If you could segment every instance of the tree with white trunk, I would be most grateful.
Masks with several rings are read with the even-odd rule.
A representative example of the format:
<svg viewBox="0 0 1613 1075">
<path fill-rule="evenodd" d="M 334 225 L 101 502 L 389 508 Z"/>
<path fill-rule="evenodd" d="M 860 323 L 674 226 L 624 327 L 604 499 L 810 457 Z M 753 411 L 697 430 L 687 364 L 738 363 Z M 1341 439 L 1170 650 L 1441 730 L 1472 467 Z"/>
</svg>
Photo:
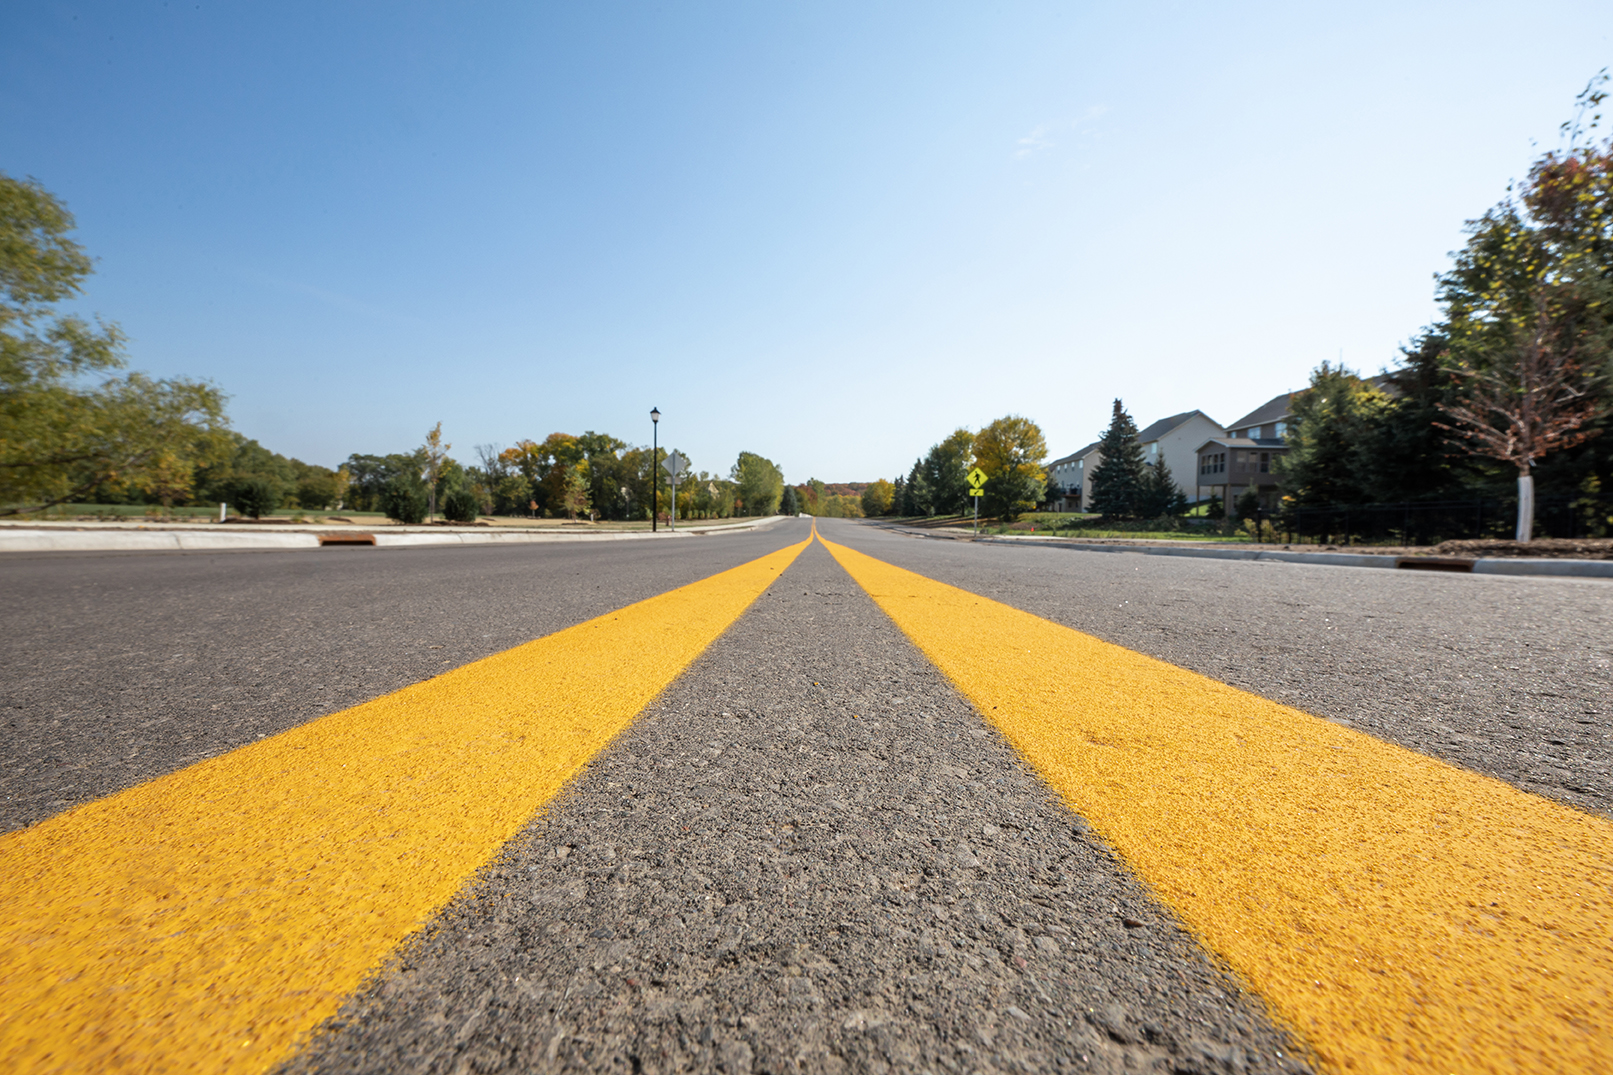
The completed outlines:
<svg viewBox="0 0 1613 1075">
<path fill-rule="evenodd" d="M 1544 456 L 1576 446 L 1601 432 L 1594 424 L 1607 413 L 1609 357 L 1613 352 L 1613 161 L 1613 141 L 1591 142 L 1608 77 L 1603 73 L 1580 96 L 1577 117 L 1564 126 L 1565 147 L 1542 155 L 1513 194 L 1468 227 L 1469 239 L 1451 271 L 1439 277 L 1441 299 L 1447 310 L 1448 349 L 1442 358 L 1455 390 L 1438 408 L 1449 421 L 1434 423 L 1452 434 L 1469 453 L 1510 463 L 1518 472 L 1517 541 L 1531 541 L 1533 528 L 1533 468 Z"/>
</svg>

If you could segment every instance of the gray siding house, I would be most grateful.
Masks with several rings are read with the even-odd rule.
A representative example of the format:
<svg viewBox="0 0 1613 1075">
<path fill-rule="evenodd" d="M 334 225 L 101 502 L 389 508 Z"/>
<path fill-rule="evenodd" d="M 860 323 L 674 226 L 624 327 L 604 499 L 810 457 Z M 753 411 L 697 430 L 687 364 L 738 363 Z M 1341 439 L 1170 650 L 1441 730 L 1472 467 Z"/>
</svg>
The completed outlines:
<svg viewBox="0 0 1613 1075">
<path fill-rule="evenodd" d="M 1049 466 L 1049 503 L 1052 511 L 1073 512 L 1084 510 L 1084 505 L 1090 501 L 1090 473 L 1102 456 L 1097 450 L 1098 444 L 1094 442 L 1073 453 L 1055 460 Z"/>
</svg>

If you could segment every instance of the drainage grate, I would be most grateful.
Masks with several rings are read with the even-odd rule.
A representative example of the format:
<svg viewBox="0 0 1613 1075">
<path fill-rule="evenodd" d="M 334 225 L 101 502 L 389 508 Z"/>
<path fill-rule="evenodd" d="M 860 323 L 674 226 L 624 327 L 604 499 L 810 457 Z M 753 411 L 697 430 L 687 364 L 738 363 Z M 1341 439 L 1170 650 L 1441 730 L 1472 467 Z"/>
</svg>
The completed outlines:
<svg viewBox="0 0 1613 1075">
<path fill-rule="evenodd" d="M 373 546 L 376 544 L 374 535 L 370 533 L 339 533 L 335 534 L 318 534 L 320 546 L 340 546 L 363 545 Z"/>
<path fill-rule="evenodd" d="M 1396 568 L 1403 569 L 1457 572 L 1470 573 L 1473 569 L 1473 560 L 1464 558 L 1434 557 L 1399 557 L 1396 561 Z"/>
</svg>

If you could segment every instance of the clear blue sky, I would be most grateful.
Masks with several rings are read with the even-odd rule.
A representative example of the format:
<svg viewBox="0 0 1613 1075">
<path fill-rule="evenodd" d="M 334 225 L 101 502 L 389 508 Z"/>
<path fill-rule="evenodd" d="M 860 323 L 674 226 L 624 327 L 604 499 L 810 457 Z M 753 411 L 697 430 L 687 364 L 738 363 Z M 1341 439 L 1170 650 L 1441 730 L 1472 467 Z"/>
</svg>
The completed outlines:
<svg viewBox="0 0 1613 1075">
<path fill-rule="evenodd" d="M 0 171 L 36 178 L 68 202 L 99 268 L 82 306 L 124 326 L 134 368 L 213 379 L 230 393 L 235 427 L 277 451 L 333 466 L 351 453 L 411 450 L 437 420 L 463 460 L 475 444 L 595 429 L 647 444 L 651 406 L 663 411 L 662 435 L 704 469 L 725 471 L 742 448 L 774 458 L 792 481 L 892 478 L 945 433 L 1016 411 L 1041 423 L 1055 456 L 1095 439 L 1119 395 L 1140 423 L 1195 407 L 1226 423 L 1305 378 L 1325 358 L 1375 372 L 1434 314 L 1431 278 L 1477 216 L 1556 139 L 1578 89 L 1613 58 L 1613 8 L 1602 2 L 1392 4 L 758 3 L 12 3 L 0 5 Z"/>
</svg>

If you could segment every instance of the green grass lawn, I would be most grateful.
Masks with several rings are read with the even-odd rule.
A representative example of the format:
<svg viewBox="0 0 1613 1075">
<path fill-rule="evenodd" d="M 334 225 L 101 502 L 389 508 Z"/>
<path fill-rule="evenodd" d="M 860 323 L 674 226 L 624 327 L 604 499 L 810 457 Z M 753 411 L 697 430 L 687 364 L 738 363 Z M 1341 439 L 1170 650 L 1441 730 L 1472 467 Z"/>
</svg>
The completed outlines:
<svg viewBox="0 0 1613 1075">
<path fill-rule="evenodd" d="M 1025 527 L 1017 525 L 1012 527 L 996 526 L 981 529 L 995 534 L 1051 536 L 1078 540 L 1082 539 L 1111 538 L 1156 540 L 1174 540 L 1219 543 L 1233 543 L 1250 541 L 1247 533 L 1226 534 L 1180 531 L 1129 530 L 1091 527 L 1061 527 L 1036 525 L 1034 532 Z"/>
<path fill-rule="evenodd" d="M 217 505 L 177 506 L 166 510 L 157 505 L 75 503 L 54 506 L 45 510 L 14 517 L 21 520 L 68 520 L 82 518 L 102 520 L 138 519 L 177 519 L 189 521 L 217 521 L 219 517 Z M 299 517 L 314 520 L 330 517 L 339 517 L 353 519 L 385 520 L 384 513 L 372 512 L 309 510 L 291 508 L 277 510 L 264 517 L 295 519 Z M 231 509 L 229 513 L 230 517 L 240 517 L 239 513 Z"/>
<path fill-rule="evenodd" d="M 160 506 L 137 504 L 100 504 L 74 503 L 53 506 L 42 511 L 28 514 L 17 518 L 40 519 L 69 519 L 86 516 L 102 518 L 133 518 L 160 517 L 165 513 Z M 210 506 L 174 507 L 165 512 L 170 517 L 218 517 L 217 505 Z"/>
</svg>

